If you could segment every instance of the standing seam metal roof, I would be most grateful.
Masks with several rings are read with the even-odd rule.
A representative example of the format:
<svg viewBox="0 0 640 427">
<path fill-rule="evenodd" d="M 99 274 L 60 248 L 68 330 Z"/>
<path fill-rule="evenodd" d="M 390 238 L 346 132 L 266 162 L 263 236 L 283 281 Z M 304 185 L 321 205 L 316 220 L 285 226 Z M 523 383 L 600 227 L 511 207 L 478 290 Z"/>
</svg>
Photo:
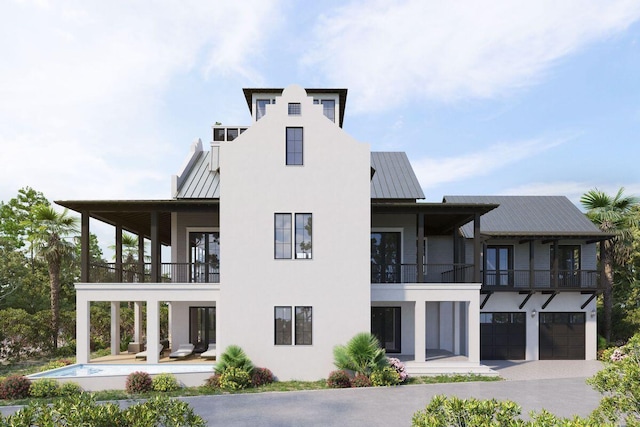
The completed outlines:
<svg viewBox="0 0 640 427">
<path fill-rule="evenodd" d="M 202 151 L 198 153 L 198 157 L 192 166 L 190 170 L 186 172 L 186 178 L 178 190 L 176 198 L 180 199 L 187 198 L 201 198 L 206 199 L 219 198 L 220 194 L 220 177 L 219 172 L 210 170 L 210 152 L 206 151 Z"/>
<path fill-rule="evenodd" d="M 375 173 L 371 181 L 371 199 L 424 199 L 425 196 L 423 192 L 407 156 L 405 152 L 371 152 L 371 166 L 375 169 Z"/>
</svg>

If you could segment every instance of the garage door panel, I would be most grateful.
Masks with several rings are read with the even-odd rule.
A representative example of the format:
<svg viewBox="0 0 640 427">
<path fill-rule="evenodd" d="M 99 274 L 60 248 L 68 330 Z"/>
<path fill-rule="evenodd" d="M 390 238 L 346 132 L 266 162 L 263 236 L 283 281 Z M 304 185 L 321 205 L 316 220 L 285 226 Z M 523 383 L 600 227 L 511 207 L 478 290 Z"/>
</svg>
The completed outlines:
<svg viewBox="0 0 640 427">
<path fill-rule="evenodd" d="M 523 312 L 497 312 L 495 313 L 481 313 L 481 359 L 488 360 L 521 360 L 525 358 L 526 342 L 526 320 Z"/>
<path fill-rule="evenodd" d="M 584 359 L 585 355 L 585 315 L 581 312 L 575 313 L 544 313 L 540 315 L 539 323 L 539 359 Z"/>
</svg>

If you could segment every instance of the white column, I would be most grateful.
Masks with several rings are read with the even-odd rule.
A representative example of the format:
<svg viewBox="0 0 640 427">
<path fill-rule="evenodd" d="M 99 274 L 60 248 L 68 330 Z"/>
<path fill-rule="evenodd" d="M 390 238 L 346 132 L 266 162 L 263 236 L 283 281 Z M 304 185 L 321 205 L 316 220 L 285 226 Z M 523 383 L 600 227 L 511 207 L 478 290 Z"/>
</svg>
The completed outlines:
<svg viewBox="0 0 640 427">
<path fill-rule="evenodd" d="M 479 297 L 479 292 L 477 292 L 468 303 L 468 313 L 467 319 L 468 325 L 468 335 L 469 339 L 468 346 L 468 358 L 470 362 L 479 364 L 480 360 L 480 320 Z"/>
<path fill-rule="evenodd" d="M 147 353 L 147 363 L 158 363 L 159 361 L 160 341 L 159 301 L 154 300 L 147 300 L 147 345 L 146 349 Z"/>
<path fill-rule="evenodd" d="M 414 348 L 415 356 L 415 361 L 420 362 L 425 362 L 426 356 L 426 305 L 425 301 L 416 301 L 414 310 L 415 336 L 415 350 Z"/>
<path fill-rule="evenodd" d="M 172 326 L 173 322 L 172 315 L 172 303 L 168 302 L 168 336 L 167 338 L 169 342 L 170 347 L 175 348 L 179 347 L 173 343 L 172 335 Z"/>
<path fill-rule="evenodd" d="M 142 343 L 142 302 L 134 302 L 134 334 L 133 341 L 137 343 Z"/>
<path fill-rule="evenodd" d="M 120 301 L 111 301 L 111 317 L 110 321 L 111 325 L 111 355 L 118 355 L 120 352 Z"/>
<path fill-rule="evenodd" d="M 90 358 L 90 302 L 80 296 L 82 292 L 77 292 L 76 301 L 76 362 L 79 364 L 85 364 L 89 362 Z"/>
</svg>

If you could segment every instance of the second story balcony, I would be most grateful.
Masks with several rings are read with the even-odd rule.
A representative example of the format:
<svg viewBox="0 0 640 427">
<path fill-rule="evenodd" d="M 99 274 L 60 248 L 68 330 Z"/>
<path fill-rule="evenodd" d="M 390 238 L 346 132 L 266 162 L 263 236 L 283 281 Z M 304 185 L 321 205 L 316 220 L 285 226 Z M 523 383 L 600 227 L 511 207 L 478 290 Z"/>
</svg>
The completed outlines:
<svg viewBox="0 0 640 427">
<path fill-rule="evenodd" d="M 92 263 L 90 266 L 89 277 L 89 281 L 93 283 L 153 283 L 151 272 L 152 268 L 151 263 Z M 220 271 L 218 263 L 160 263 L 160 283 L 220 283 Z"/>
</svg>

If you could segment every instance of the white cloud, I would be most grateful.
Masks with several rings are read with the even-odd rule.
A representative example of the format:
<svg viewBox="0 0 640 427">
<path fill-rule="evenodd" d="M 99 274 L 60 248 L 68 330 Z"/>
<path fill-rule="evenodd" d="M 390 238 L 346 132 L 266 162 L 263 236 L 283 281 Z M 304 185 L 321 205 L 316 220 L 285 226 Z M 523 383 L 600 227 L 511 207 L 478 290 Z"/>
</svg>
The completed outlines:
<svg viewBox="0 0 640 427">
<path fill-rule="evenodd" d="M 568 141 L 573 137 L 551 139 L 540 138 L 524 141 L 519 141 L 495 144 L 476 152 L 467 153 L 457 157 L 439 158 L 425 158 L 412 161 L 417 178 L 424 188 L 432 188 L 441 184 L 460 181 L 474 177 L 490 175 L 502 167 L 522 160 L 551 149 Z"/>
<path fill-rule="evenodd" d="M 69 2 L 26 1 L 5 3 L 0 18 L 0 105 L 0 201 L 13 197 L 19 187 L 29 185 L 52 197 L 73 198 L 136 197 L 169 195 L 169 170 L 157 166 L 163 150 L 168 150 L 157 115 L 162 106 L 165 92 L 176 75 L 194 72 L 205 78 L 232 74 L 252 82 L 261 82 L 262 76 L 254 67 L 253 59 L 268 42 L 268 33 L 256 34 L 259 30 L 277 17 L 279 0 L 219 1 L 215 2 L 169 1 L 153 5 L 120 1 L 88 2 L 77 0 Z"/>
<path fill-rule="evenodd" d="M 544 0 L 525 2 L 502 0 L 449 2 L 445 1 L 408 0 L 400 2 L 380 0 L 374 1 L 354 0 L 345 6 L 328 13 L 319 20 L 314 33 L 315 43 L 302 62 L 312 68 L 320 67 L 332 84 L 349 87 L 354 95 L 350 101 L 352 110 L 361 111 L 382 110 L 404 103 L 408 100 L 428 98 L 448 102 L 467 97 L 484 98 L 500 96 L 533 83 L 556 61 L 596 40 L 610 36 L 625 29 L 640 17 L 640 2 L 634 0 L 598 1 L 566 1 Z"/>
</svg>

